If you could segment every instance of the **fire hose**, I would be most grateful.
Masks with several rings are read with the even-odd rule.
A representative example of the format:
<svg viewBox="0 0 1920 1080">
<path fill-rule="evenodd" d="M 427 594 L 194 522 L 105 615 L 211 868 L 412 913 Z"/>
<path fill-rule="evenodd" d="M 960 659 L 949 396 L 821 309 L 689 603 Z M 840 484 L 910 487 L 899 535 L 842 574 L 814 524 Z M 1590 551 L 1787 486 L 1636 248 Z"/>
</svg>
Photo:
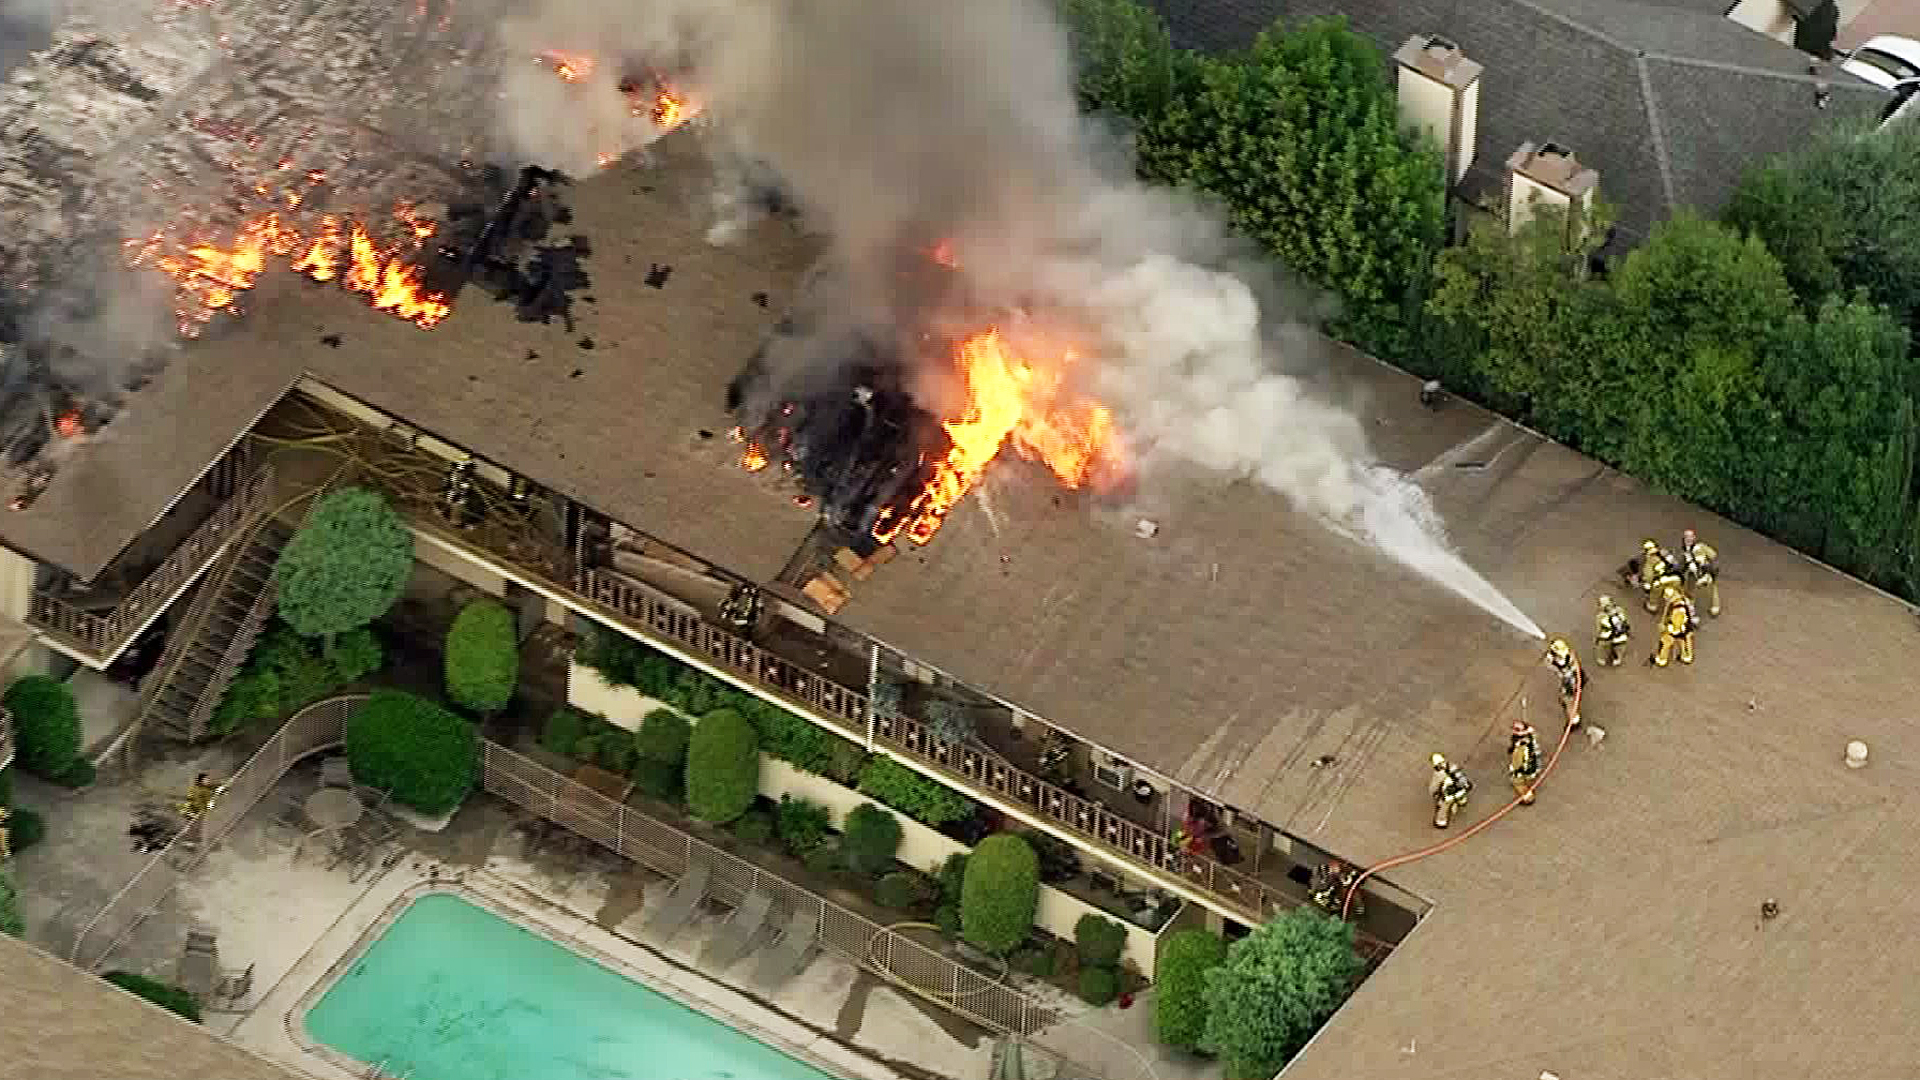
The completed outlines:
<svg viewBox="0 0 1920 1080">
<path fill-rule="evenodd" d="M 1408 864 L 1453 848 L 1482 831 L 1522 804 L 1526 797 L 1534 793 L 1552 771 L 1569 742 L 1573 728 L 1572 717 L 1578 716 L 1584 685 L 1584 671 L 1576 657 L 1574 693 L 1560 740 L 1538 777 L 1529 785 L 1525 793 L 1516 793 L 1513 799 L 1492 814 L 1460 833 L 1423 849 L 1391 858 L 1363 870 L 1346 889 L 1340 912 L 1343 921 L 1348 918 L 1354 899 L 1362 883 L 1370 877 L 1389 869 Z M 1518 688 L 1506 704 L 1520 695 Z M 1508 705 L 1503 704 L 1499 712 L 1504 712 Z"/>
</svg>

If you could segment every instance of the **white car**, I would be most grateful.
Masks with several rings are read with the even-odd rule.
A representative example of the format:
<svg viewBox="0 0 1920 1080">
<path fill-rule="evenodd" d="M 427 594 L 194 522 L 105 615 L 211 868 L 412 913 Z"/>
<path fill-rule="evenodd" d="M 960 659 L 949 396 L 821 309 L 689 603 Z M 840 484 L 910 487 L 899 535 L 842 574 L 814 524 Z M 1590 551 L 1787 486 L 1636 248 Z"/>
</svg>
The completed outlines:
<svg viewBox="0 0 1920 1080">
<path fill-rule="evenodd" d="M 1880 35 L 1872 38 L 1848 54 L 1841 66 L 1843 70 L 1877 86 L 1892 90 L 1908 80 L 1920 80 L 1920 41 L 1894 35 Z"/>
</svg>

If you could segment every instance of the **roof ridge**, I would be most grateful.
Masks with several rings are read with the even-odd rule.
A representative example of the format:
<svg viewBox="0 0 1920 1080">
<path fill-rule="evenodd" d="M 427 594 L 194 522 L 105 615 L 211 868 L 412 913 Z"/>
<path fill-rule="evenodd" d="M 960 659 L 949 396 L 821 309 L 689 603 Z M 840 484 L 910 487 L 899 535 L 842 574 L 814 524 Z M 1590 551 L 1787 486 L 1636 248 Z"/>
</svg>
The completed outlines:
<svg viewBox="0 0 1920 1080">
<path fill-rule="evenodd" d="M 1658 107 L 1657 95 L 1651 77 L 1646 54 L 1640 52 L 1634 60 L 1651 137 L 1652 147 L 1660 178 L 1662 191 L 1667 210 L 1673 210 L 1677 203 L 1672 166 L 1666 143 L 1666 138 Z"/>
<path fill-rule="evenodd" d="M 1608 46 L 1626 52 L 1643 56 L 1645 51 L 1627 44 L 1598 29 L 1577 21 L 1563 12 L 1539 3 L 1534 0 L 1508 0 L 1508 2 L 1523 7 L 1571 29 L 1587 35 Z"/>
<path fill-rule="evenodd" d="M 1668 53 L 1644 52 L 1639 55 L 1642 60 L 1654 60 L 1673 64 L 1783 80 L 1803 83 L 1810 86 L 1824 84 L 1830 89 L 1878 91 L 1865 82 L 1840 82 L 1822 75 L 1781 71 L 1728 62 L 1689 57 Z"/>
</svg>

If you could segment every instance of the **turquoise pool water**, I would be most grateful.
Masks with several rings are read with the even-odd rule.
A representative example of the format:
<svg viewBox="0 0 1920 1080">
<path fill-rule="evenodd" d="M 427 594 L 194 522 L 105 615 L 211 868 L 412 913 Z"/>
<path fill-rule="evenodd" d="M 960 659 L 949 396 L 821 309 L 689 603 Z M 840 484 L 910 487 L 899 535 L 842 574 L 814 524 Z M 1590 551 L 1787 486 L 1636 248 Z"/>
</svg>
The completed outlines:
<svg viewBox="0 0 1920 1080">
<path fill-rule="evenodd" d="M 311 1037 L 335 1050 L 410 1080 L 830 1080 L 826 1074 L 454 895 L 430 894 L 415 900 L 353 964 L 305 1016 Z"/>
</svg>

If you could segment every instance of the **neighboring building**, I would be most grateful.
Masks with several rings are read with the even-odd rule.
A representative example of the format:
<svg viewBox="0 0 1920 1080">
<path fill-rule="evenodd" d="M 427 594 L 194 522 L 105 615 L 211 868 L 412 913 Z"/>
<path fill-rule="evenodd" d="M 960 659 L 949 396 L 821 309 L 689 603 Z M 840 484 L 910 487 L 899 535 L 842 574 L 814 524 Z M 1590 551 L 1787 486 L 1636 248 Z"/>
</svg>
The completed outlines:
<svg viewBox="0 0 1920 1080">
<path fill-rule="evenodd" d="M 1827 65 L 1814 72 L 1811 57 L 1728 18 L 1725 0 L 1483 0 L 1257 0 L 1222 4 L 1209 0 L 1142 0 L 1165 18 L 1177 45 L 1212 51 L 1243 49 L 1279 20 L 1290 26 L 1337 17 L 1391 53 L 1415 36 L 1435 35 L 1452 44 L 1478 69 L 1477 122 L 1469 122 L 1471 166 L 1457 181 L 1457 195 L 1470 205 L 1498 211 L 1508 183 L 1507 161 L 1524 142 L 1560 144 L 1598 173 L 1600 198 L 1616 210 L 1619 241 L 1628 246 L 1645 238 L 1654 224 L 1685 208 L 1712 215 L 1723 205 L 1744 169 L 1761 157 L 1797 149 L 1840 119 L 1877 116 L 1887 94 Z"/>
<path fill-rule="evenodd" d="M 296 1080 L 299 1075 L 233 1045 L 202 1028 L 25 943 L 0 934 L 0 1014 L 8 1018 L 0 1031 L 0 1076 L 30 1080 Z"/>
<path fill-rule="evenodd" d="M 1432 843 L 1425 756 L 1444 749 L 1479 781 L 1474 814 L 1503 803 L 1504 722 L 1522 713 L 1555 738 L 1553 690 L 1533 642 L 1451 593 L 1294 511 L 1273 490 L 1241 480 L 1198 479 L 1123 508 L 1100 506 L 1009 459 L 924 549 L 904 544 L 886 564 L 850 560 L 773 469 L 750 474 L 727 436 L 726 386 L 800 288 L 817 247 L 784 223 L 765 223 L 731 249 L 703 242 L 706 177 L 688 137 L 673 137 L 643 181 L 620 169 L 579 185 L 574 226 L 594 239 L 595 303 L 580 334 L 515 320 L 512 308 L 470 295 L 432 332 L 371 312 L 348 294 L 265 278 L 245 322 L 182 351 L 101 439 L 78 448 L 28 508 L 0 513 L 0 607 L 57 651 L 101 667 L 164 608 L 175 622 L 168 655 L 146 690 L 149 722 L 192 728 L 263 609 L 254 516 L 262 458 L 236 449 L 261 418 L 285 439 L 304 415 L 382 456 L 379 483 L 415 524 L 422 560 L 510 601 L 529 619 L 610 625 L 1073 842 L 1114 889 L 1164 889 L 1230 935 L 1302 900 L 1304 872 L 1330 852 L 1367 866 Z M 1905 875 L 1920 853 L 1912 818 L 1912 609 L 1468 405 L 1422 408 L 1415 379 L 1330 342 L 1303 343 L 1352 394 L 1366 398 L 1377 460 L 1419 476 L 1461 555 L 1545 627 L 1585 631 L 1596 592 L 1641 539 L 1697 526 L 1727 559 L 1728 615 L 1706 628 L 1695 668 L 1596 672 L 1585 711 L 1606 744 L 1574 743 L 1535 806 L 1444 855 L 1399 867 L 1371 898 L 1368 935 L 1401 943 L 1287 1074 L 1291 1077 L 1739 1078 L 1905 1075 L 1915 1063 L 1905 1035 L 1920 950 L 1889 930 L 1920 912 Z M 475 483 L 517 512 L 512 529 L 441 514 L 440 483 L 471 463 Z M 915 719 L 933 695 L 974 703 L 983 746 L 943 746 Z M 102 583 L 129 564 L 120 605 L 51 598 L 51 568 Z M 750 639 L 722 627 L 717 606 L 747 581 L 774 598 Z M 1228 838 L 1202 856 L 1179 852 L 1171 835 L 1196 807 L 1211 808 Z M 275 484 L 320 482 L 334 468 L 276 461 Z M 1874 765 L 1852 772 L 1840 763 L 1847 739 L 1868 741 Z M 904 686 L 901 716 L 873 709 L 881 683 Z M 169 602 L 201 575 L 208 582 L 189 606 Z M 1577 169 L 1551 179 L 1577 195 Z M 650 289 L 645 266 L 673 267 Z"/>
</svg>

